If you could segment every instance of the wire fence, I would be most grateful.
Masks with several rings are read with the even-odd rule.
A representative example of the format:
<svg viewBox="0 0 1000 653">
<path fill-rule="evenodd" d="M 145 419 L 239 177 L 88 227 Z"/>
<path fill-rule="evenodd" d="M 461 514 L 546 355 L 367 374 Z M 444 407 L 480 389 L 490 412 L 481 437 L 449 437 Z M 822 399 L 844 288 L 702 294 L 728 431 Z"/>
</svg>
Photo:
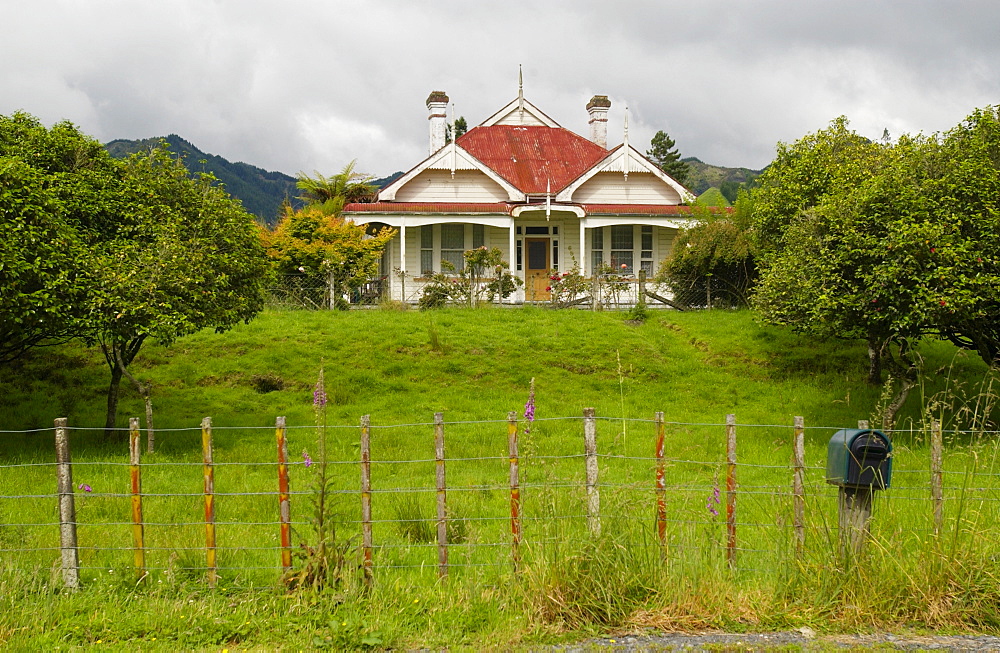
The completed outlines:
<svg viewBox="0 0 1000 653">
<path fill-rule="evenodd" d="M 338 308 L 338 298 L 325 278 L 313 275 L 281 275 L 269 290 L 267 302 L 268 307 L 286 309 L 321 310 L 332 310 Z M 368 306 L 378 304 L 385 295 L 388 285 L 386 276 L 372 279 L 341 296 L 341 306 L 345 303 L 352 306 Z"/>
<path fill-rule="evenodd" d="M 357 566 L 368 578 L 388 574 L 510 573 L 586 542 L 615 541 L 639 558 L 676 565 L 714 566 L 751 574 L 779 574 L 793 560 L 832 556 L 838 548 L 838 488 L 827 483 L 825 445 L 835 427 L 737 424 L 734 415 L 717 424 L 666 422 L 660 412 L 652 419 L 601 418 L 587 408 L 583 416 L 527 421 L 512 412 L 507 419 L 445 422 L 441 413 L 428 423 L 377 425 L 364 416 L 358 425 L 325 425 L 326 502 L 336 516 L 337 541 L 357 555 Z M 214 584 L 271 585 L 297 565 L 295 556 L 310 546 L 317 488 L 314 475 L 325 460 L 316 445 L 317 426 L 286 426 L 280 417 L 274 427 L 221 429 L 207 420 L 198 428 L 156 431 L 157 452 L 143 452 L 137 419 L 118 440 L 106 441 L 97 430 L 73 428 L 60 419 L 52 430 L 4 431 L 2 437 L 23 439 L 25 446 L 0 464 L 0 558 L 3 572 L 47 573 L 70 587 L 111 577 L 185 578 Z M 876 497 L 876 510 L 866 535 L 906 555 L 918 555 L 930 534 L 974 528 L 984 542 L 999 540 L 1000 488 L 996 433 L 939 432 L 927 434 L 894 432 L 892 485 Z M 923 437 L 949 437 L 949 455 L 936 457 L 912 443 Z"/>
</svg>

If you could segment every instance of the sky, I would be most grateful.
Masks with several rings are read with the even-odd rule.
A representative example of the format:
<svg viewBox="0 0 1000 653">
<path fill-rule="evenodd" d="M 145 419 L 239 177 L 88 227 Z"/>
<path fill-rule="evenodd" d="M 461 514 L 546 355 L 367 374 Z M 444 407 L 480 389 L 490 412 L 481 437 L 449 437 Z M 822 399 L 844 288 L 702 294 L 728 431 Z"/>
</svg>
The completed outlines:
<svg viewBox="0 0 1000 653">
<path fill-rule="evenodd" d="M 334 174 L 356 158 L 356 169 L 378 176 L 412 168 L 428 155 L 427 94 L 445 90 L 459 115 L 474 127 L 517 96 L 519 65 L 523 71 L 524 97 L 564 127 L 588 136 L 586 103 L 595 93 L 610 96 L 608 147 L 621 143 L 627 106 L 630 143 L 644 151 L 658 129 L 673 137 L 681 153 L 715 165 L 758 169 L 771 162 L 778 142 L 790 143 L 845 114 L 857 132 L 868 137 L 947 131 L 975 109 L 1000 102 L 1000 2 L 951 0 L 828 0 L 508 0 L 502 3 L 467 0 L 271 0 L 0 0 L 0 115 L 26 111 L 48 125 L 67 119 L 101 142 L 178 134 L 205 152 L 284 173 Z"/>
</svg>

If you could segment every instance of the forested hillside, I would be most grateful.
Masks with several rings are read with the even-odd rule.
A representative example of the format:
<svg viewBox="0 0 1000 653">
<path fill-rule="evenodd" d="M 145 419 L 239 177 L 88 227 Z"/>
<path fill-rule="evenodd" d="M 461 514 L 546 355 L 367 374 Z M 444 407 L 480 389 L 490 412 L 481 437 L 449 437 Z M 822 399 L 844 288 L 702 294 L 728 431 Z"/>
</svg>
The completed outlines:
<svg viewBox="0 0 1000 653">
<path fill-rule="evenodd" d="M 123 158 L 132 153 L 158 145 L 162 141 L 166 141 L 173 152 L 181 156 L 187 168 L 193 172 L 211 172 L 219 179 L 231 196 L 240 200 L 247 211 L 256 216 L 260 222 L 270 225 L 276 224 L 282 202 L 287 198 L 296 206 L 302 204 L 296 198 L 298 194 L 295 178 L 280 172 L 272 172 L 241 162 L 232 162 L 220 156 L 205 153 L 189 142 L 174 134 L 165 137 L 136 140 L 117 139 L 106 144 L 106 148 L 114 157 Z"/>
</svg>

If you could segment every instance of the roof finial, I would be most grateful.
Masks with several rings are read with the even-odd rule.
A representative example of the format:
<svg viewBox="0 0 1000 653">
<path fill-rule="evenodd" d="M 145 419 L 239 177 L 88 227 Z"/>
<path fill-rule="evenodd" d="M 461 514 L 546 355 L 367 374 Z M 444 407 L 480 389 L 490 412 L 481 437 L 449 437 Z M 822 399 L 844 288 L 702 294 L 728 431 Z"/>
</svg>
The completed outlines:
<svg viewBox="0 0 1000 653">
<path fill-rule="evenodd" d="M 629 114 L 627 105 L 626 104 L 624 118 L 623 143 L 624 156 L 623 165 L 624 178 L 627 182 L 629 170 L 629 152 L 630 148 L 628 140 L 628 118 Z"/>
<path fill-rule="evenodd" d="M 518 99 L 518 107 L 523 119 L 524 106 L 523 87 L 523 76 L 522 67 L 519 63 L 519 76 Z"/>
<path fill-rule="evenodd" d="M 457 161 L 457 139 L 454 103 L 451 103 L 451 119 L 450 123 L 451 135 L 451 176 L 454 180 Z"/>
</svg>

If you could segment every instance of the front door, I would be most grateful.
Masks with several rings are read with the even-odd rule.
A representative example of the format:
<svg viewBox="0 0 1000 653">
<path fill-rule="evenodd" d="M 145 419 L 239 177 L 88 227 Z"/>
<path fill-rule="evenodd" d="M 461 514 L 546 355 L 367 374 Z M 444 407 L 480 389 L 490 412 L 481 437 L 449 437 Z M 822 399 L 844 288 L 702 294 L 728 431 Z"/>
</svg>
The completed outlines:
<svg viewBox="0 0 1000 653">
<path fill-rule="evenodd" d="M 547 289 L 550 285 L 549 271 L 550 267 L 550 240 L 546 238 L 525 238 L 526 255 L 525 301 L 546 301 L 550 299 L 550 293 Z"/>
</svg>

